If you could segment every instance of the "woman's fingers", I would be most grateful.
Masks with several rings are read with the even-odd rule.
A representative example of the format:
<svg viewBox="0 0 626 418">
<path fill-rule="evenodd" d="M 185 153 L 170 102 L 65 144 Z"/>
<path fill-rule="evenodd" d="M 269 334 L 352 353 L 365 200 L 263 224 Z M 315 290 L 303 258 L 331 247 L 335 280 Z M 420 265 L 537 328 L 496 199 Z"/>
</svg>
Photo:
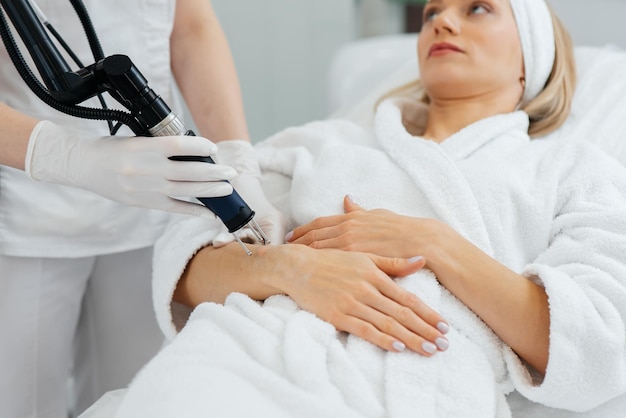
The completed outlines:
<svg viewBox="0 0 626 418">
<path fill-rule="evenodd" d="M 417 314 L 422 319 L 432 327 L 445 334 L 449 328 L 447 323 L 441 315 L 430 307 L 414 294 L 404 289 L 391 280 L 381 279 L 381 283 L 377 285 L 380 292 L 401 306 L 409 308 Z M 389 258 L 370 255 L 375 264 L 384 272 L 391 276 L 404 276 L 412 273 L 422 268 L 426 262 L 423 257 L 416 257 L 407 260 L 399 258 Z"/>
<path fill-rule="evenodd" d="M 331 228 L 344 222 L 346 218 L 345 215 L 333 215 L 335 216 L 320 217 L 306 224 L 296 228 L 285 237 L 286 242 L 296 243 L 306 245 L 310 244 L 312 242 L 325 239 L 331 236 Z"/>
<path fill-rule="evenodd" d="M 448 347 L 448 341 L 439 331 L 432 327 L 423 320 L 409 308 L 401 306 L 389 300 L 384 300 L 376 309 L 368 308 L 359 313 L 359 318 L 375 326 L 377 330 L 388 337 L 384 341 L 388 344 L 390 339 L 394 341 L 399 341 L 409 349 L 425 356 L 431 356 L 439 350 L 444 352 Z"/>
<path fill-rule="evenodd" d="M 346 195 L 344 198 L 343 202 L 344 206 L 344 211 L 345 213 L 349 213 L 355 211 L 360 210 L 363 208 L 359 205 L 358 205 L 350 195 Z"/>
<path fill-rule="evenodd" d="M 285 241 L 295 243 L 306 245 L 336 237 L 338 232 L 332 228 L 345 222 L 350 218 L 343 215 L 335 215 L 318 218 L 306 224 L 296 228 L 288 234 Z M 359 205 L 355 203 L 349 195 L 346 195 L 343 202 L 344 206 L 344 210 L 346 214 L 363 209 Z M 337 248 L 327 244 L 323 248 Z"/>
<path fill-rule="evenodd" d="M 447 322 L 440 314 L 425 303 L 413 293 L 407 291 L 388 278 L 381 278 L 380 282 L 376 284 L 377 289 L 389 300 L 395 303 L 375 307 L 379 310 L 397 319 L 410 330 L 418 333 L 441 349 L 447 349 L 447 340 L 442 336 L 450 330 Z M 408 259 L 382 257 L 369 255 L 379 269 L 390 276 L 405 276 L 413 273 L 424 267 L 426 260 L 419 256 Z M 426 324 L 427 329 L 420 325 L 422 321 Z"/>
<path fill-rule="evenodd" d="M 449 344 L 447 339 L 442 331 L 440 324 L 448 325 L 439 314 L 430 308 L 416 296 L 405 291 L 403 291 L 407 294 L 404 300 L 412 302 L 406 305 L 399 303 L 387 297 L 379 299 L 379 303 L 371 304 L 380 314 L 385 316 L 387 322 L 382 323 L 382 331 L 388 332 L 386 326 L 390 326 L 389 331 L 400 327 L 402 334 L 398 334 L 394 332 L 391 334 L 400 338 L 406 345 L 410 349 L 425 355 L 432 354 L 438 350 L 443 352 L 447 349 Z M 389 322 L 390 318 L 394 322 Z"/>
<path fill-rule="evenodd" d="M 409 248 L 419 248 L 415 242 L 422 230 L 417 219 L 399 215 L 385 209 L 364 210 L 347 196 L 344 199 L 344 214 L 318 218 L 289 232 L 285 238 L 288 243 L 305 245 L 317 249 L 339 249 L 347 251 L 373 253 L 383 255 L 406 256 Z"/>
<path fill-rule="evenodd" d="M 334 250 L 313 250 L 305 246 L 293 245 L 293 251 L 300 251 L 310 256 L 307 263 L 298 263 L 299 268 L 305 268 L 304 280 L 290 281 L 285 290 L 302 308 L 310 311 L 332 324 L 339 330 L 350 332 L 387 350 L 400 351 L 407 348 L 423 355 L 431 355 L 438 350 L 444 351 L 448 345 L 444 330 L 439 325 L 447 325 L 440 315 L 430 308 L 418 298 L 400 287 L 390 276 L 411 274 L 423 268 L 426 262 L 422 256 L 409 259 L 380 257 L 375 255 Z"/>
<path fill-rule="evenodd" d="M 422 269 L 426 264 L 426 260 L 421 256 L 416 256 L 411 258 L 383 257 L 373 254 L 368 254 L 369 257 L 380 270 L 389 276 L 394 277 L 403 277 L 414 273 Z"/>
<path fill-rule="evenodd" d="M 355 334 L 385 349 L 395 351 L 402 351 L 406 348 L 428 357 L 439 351 L 445 351 L 450 344 L 445 336 L 448 328 L 447 322 L 435 311 L 415 295 L 403 289 L 387 276 L 381 274 L 376 278 L 372 278 L 367 285 L 363 286 L 340 304 L 336 305 L 335 316 L 332 321 L 335 325 L 342 324 L 342 330 Z M 412 264 L 423 265 L 423 259 Z M 356 318 L 361 321 L 348 320 L 346 318 Z M 399 263 L 406 260 L 397 259 Z"/>
<path fill-rule="evenodd" d="M 343 325 L 340 330 L 344 331 L 359 337 L 387 351 L 401 352 L 406 349 L 406 345 L 400 340 L 379 330 L 371 322 L 363 320 L 357 317 L 347 316 L 343 320 Z M 341 328 L 337 326 L 338 329 Z"/>
<path fill-rule="evenodd" d="M 447 339 L 442 334 L 422 320 L 407 308 L 399 306 L 392 307 L 388 306 L 382 308 L 384 312 L 367 305 L 360 305 L 358 309 L 344 316 L 336 325 L 341 330 L 358 336 L 386 350 L 399 352 L 408 349 L 425 356 L 431 356 L 438 351 L 445 351 L 449 344 Z M 395 312 L 389 316 L 385 311 Z M 384 305 L 392 305 L 388 303 Z"/>
</svg>

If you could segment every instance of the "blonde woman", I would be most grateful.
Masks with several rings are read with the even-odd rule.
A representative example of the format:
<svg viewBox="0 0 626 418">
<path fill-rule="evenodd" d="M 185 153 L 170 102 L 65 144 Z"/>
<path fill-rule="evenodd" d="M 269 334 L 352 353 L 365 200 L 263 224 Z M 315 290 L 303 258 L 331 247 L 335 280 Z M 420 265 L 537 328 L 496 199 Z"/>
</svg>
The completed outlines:
<svg viewBox="0 0 626 418">
<path fill-rule="evenodd" d="M 192 417 L 209 410 L 218 416 L 441 417 L 508 417 L 511 413 L 505 395 L 515 390 L 536 403 L 576 411 L 588 410 L 626 391 L 626 175 L 622 166 L 589 145 L 560 143 L 536 138 L 557 129 L 567 117 L 575 83 L 574 60 L 570 38 L 543 0 L 434 0 L 427 3 L 418 48 L 421 83 L 383 100 L 377 108 L 373 132 L 343 120 L 316 122 L 279 133 L 257 147 L 271 196 L 296 227 L 286 236 L 288 245 L 256 249 L 249 260 L 233 245 L 217 249 L 210 245 L 217 227 L 200 219 L 177 225 L 160 240 L 155 267 L 155 304 L 161 327 L 173 342 L 134 380 L 119 416 L 165 416 L 176 411 Z M 168 399 L 154 403 L 154 393 L 171 393 Z"/>
</svg>

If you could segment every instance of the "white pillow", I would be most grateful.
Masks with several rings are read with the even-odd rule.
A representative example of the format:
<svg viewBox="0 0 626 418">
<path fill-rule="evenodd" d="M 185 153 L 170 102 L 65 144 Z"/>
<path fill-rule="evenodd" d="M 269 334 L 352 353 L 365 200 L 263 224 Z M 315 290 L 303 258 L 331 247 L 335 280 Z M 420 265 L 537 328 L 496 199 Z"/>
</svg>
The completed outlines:
<svg viewBox="0 0 626 418">
<path fill-rule="evenodd" d="M 574 97 L 571 113 L 564 125 L 548 137 L 554 137 L 560 140 L 586 140 L 594 143 L 626 165 L 626 51 L 613 47 L 576 47 L 575 51 L 578 71 L 578 81 Z"/>
<path fill-rule="evenodd" d="M 593 142 L 626 165 L 626 51 L 614 46 L 598 47 L 577 46 L 575 52 L 577 65 L 578 81 L 570 116 L 563 126 L 548 136 L 562 140 L 585 140 Z M 416 35 L 411 36 L 389 37 L 373 42 L 361 42 L 347 48 L 338 54 L 333 67 L 333 78 L 330 87 L 335 89 L 335 104 L 345 105 L 330 116 L 348 119 L 370 128 L 373 122 L 374 107 L 378 99 L 393 88 L 418 78 L 419 74 L 414 49 L 410 53 L 416 42 Z M 383 59 L 390 60 L 381 68 Z"/>
</svg>

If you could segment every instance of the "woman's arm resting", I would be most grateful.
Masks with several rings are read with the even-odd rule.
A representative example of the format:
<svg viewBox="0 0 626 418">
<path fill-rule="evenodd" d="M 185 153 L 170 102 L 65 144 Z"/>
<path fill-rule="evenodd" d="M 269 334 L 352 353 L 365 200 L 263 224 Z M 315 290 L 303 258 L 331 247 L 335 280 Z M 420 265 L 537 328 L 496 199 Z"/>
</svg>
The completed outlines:
<svg viewBox="0 0 626 418">
<path fill-rule="evenodd" d="M 388 258 L 358 253 L 333 250 L 320 251 L 299 245 L 255 247 L 251 257 L 246 256 L 234 242 L 220 249 L 207 247 L 197 253 L 188 266 L 174 294 L 174 301 L 193 307 L 205 301 L 223 303 L 230 292 L 244 293 L 257 300 L 263 300 L 274 294 L 286 294 L 292 297 L 298 305 L 332 324 L 339 330 L 354 334 L 387 350 L 401 351 L 406 347 L 421 354 L 428 356 L 447 348 L 447 341 L 440 329 L 445 330 L 445 320 L 415 296 L 398 286 L 389 276 L 405 276 L 421 269 L 425 262 L 423 258 L 409 259 Z"/>
<path fill-rule="evenodd" d="M 503 341 L 509 345 L 523 359 L 541 373 L 545 373 L 548 359 L 549 337 L 549 312 L 547 296 L 543 288 L 524 277 L 510 270 L 483 252 L 446 225 L 435 220 L 402 216 L 387 210 L 364 210 L 346 196 L 344 200 L 345 214 L 316 219 L 310 223 L 294 229 L 290 242 L 308 245 L 314 248 L 337 248 L 350 251 L 363 251 L 385 256 L 405 257 L 409 254 L 419 253 L 428 260 L 428 265 L 443 285 L 485 321 Z"/>
<path fill-rule="evenodd" d="M 525 361 L 542 374 L 546 372 L 549 354 L 550 315 L 547 295 L 544 288 L 509 269 L 460 236 L 446 225 L 440 224 L 441 233 L 437 235 L 439 240 L 432 243 L 426 253 L 430 255 L 429 266 L 443 285 L 485 321 L 490 328 Z"/>
</svg>

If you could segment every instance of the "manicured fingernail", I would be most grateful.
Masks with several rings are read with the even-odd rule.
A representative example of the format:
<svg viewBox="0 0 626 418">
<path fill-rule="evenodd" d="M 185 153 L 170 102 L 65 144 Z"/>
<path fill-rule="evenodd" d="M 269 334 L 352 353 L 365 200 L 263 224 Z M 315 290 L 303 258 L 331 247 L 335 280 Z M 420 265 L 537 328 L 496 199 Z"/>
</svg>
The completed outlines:
<svg viewBox="0 0 626 418">
<path fill-rule="evenodd" d="M 409 259 L 408 260 L 409 263 L 415 263 L 420 262 L 425 258 L 421 256 L 417 256 Z"/>
<path fill-rule="evenodd" d="M 346 196 L 349 201 L 353 204 L 360 206 L 360 203 L 355 199 L 353 195 L 349 194 L 346 195 Z"/>
<path fill-rule="evenodd" d="M 394 341 L 392 344 L 393 349 L 397 351 L 397 352 L 401 352 L 405 350 L 406 348 L 405 344 L 399 341 Z"/>
<path fill-rule="evenodd" d="M 450 329 L 448 325 L 444 322 L 440 322 L 437 324 L 437 328 L 442 334 L 446 334 L 448 333 Z"/>
<path fill-rule="evenodd" d="M 288 232 L 285 236 L 284 239 L 286 242 L 290 241 L 293 237 L 294 234 L 293 231 Z"/>
<path fill-rule="evenodd" d="M 442 351 L 448 350 L 449 344 L 448 340 L 442 337 L 438 337 L 435 342 L 438 348 Z"/>
<path fill-rule="evenodd" d="M 437 350 L 437 346 L 431 342 L 427 341 L 422 344 L 422 346 L 423 350 L 428 353 L 431 354 L 435 353 Z"/>
</svg>

